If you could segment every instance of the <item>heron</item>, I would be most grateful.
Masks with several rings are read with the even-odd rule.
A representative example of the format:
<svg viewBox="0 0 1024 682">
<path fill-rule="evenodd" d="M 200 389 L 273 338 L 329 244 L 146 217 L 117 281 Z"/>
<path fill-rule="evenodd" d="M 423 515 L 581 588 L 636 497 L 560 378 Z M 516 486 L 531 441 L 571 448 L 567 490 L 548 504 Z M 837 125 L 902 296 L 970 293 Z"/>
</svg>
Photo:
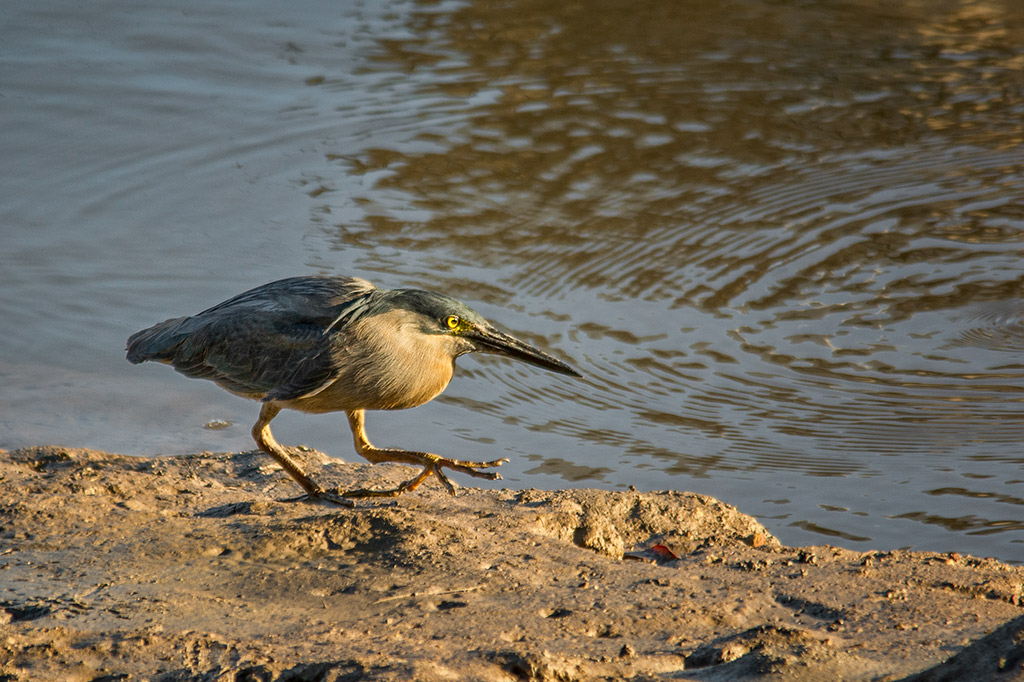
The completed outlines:
<svg viewBox="0 0 1024 682">
<path fill-rule="evenodd" d="M 491 461 L 464 461 L 429 453 L 373 446 L 365 431 L 365 410 L 400 410 L 421 405 L 438 396 L 452 380 L 456 358 L 471 352 L 502 354 L 563 375 L 582 377 L 572 366 L 500 330 L 462 302 L 444 294 L 418 289 L 382 289 L 361 278 L 337 276 L 304 276 L 282 279 L 248 290 L 194 315 L 170 319 L 132 334 L 127 341 L 127 358 L 133 365 L 151 360 L 167 364 L 186 376 L 211 380 L 233 394 L 262 402 L 251 434 L 258 448 L 273 458 L 305 490 L 305 497 L 351 506 L 353 497 L 394 497 L 413 490 L 433 474 L 453 496 L 456 488 L 442 469 L 490 480 L 501 479 L 497 472 L 486 471 L 508 462 L 504 458 Z M 285 408 L 309 413 L 346 412 L 356 452 L 371 463 L 394 462 L 423 467 L 416 476 L 390 489 L 327 490 L 314 482 L 273 435 L 269 424 Z"/>
</svg>

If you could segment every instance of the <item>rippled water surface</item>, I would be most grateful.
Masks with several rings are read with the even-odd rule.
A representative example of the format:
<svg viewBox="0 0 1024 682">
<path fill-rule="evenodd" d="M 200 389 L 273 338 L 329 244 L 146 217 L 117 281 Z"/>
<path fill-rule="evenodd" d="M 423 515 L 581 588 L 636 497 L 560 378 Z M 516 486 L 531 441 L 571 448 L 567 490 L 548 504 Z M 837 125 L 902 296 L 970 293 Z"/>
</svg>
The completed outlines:
<svg viewBox="0 0 1024 682">
<path fill-rule="evenodd" d="M 513 486 L 683 489 L 715 495 L 760 518 L 787 544 L 832 543 L 855 549 L 909 547 L 1024 559 L 1024 146 L 1024 6 L 1015 0 L 806 3 L 793 0 L 734 2 L 299 2 L 65 3 L 37 0 L 0 8 L 0 283 L 0 447 L 55 443 L 139 454 L 248 449 L 256 405 L 157 365 L 129 366 L 121 350 L 129 333 L 165 318 L 198 311 L 254 284 L 293 274 L 358 274 L 385 286 L 417 286 L 450 292 L 529 340 L 576 361 L 588 378 L 575 381 L 493 358 L 465 358 L 445 397 L 416 410 L 369 416 L 374 440 L 481 460 L 507 455 L 506 483 Z M 278 438 L 354 459 L 344 417 L 284 414 L 274 422 Z"/>
</svg>

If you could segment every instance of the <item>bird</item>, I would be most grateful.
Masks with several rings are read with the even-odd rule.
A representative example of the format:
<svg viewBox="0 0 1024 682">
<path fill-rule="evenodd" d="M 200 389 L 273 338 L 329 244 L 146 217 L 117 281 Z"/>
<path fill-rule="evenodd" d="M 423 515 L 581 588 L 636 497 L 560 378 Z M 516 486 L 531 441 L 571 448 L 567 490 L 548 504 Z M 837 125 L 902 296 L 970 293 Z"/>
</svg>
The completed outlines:
<svg viewBox="0 0 1024 682">
<path fill-rule="evenodd" d="M 507 356 L 566 376 L 583 377 L 574 367 L 502 331 L 465 304 L 445 294 L 417 289 L 382 289 L 362 278 L 339 276 L 297 276 L 270 282 L 239 294 L 194 315 L 169 319 L 130 335 L 126 347 L 126 359 L 135 365 L 149 360 L 167 364 L 188 377 L 208 379 L 237 396 L 260 401 L 261 409 L 250 434 L 260 450 L 273 458 L 304 489 L 305 497 L 351 506 L 353 498 L 394 497 L 413 490 L 433 474 L 452 496 L 456 490 L 443 468 L 491 481 L 502 478 L 497 472 L 485 471 L 508 462 L 504 458 L 491 461 L 464 461 L 429 453 L 373 446 L 365 431 L 365 410 L 402 410 L 426 403 L 439 395 L 451 381 L 458 356 L 478 352 Z M 417 475 L 391 489 L 327 489 L 314 482 L 273 435 L 269 424 L 284 408 L 309 413 L 346 412 L 356 452 L 371 463 L 394 462 L 423 467 Z"/>
</svg>

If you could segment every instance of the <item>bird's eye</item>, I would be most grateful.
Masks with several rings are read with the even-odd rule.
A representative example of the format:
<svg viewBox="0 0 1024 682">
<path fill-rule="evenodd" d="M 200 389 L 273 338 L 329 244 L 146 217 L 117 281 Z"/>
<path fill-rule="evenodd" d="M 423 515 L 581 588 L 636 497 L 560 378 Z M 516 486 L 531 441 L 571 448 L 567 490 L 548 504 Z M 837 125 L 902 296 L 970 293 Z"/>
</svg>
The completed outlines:
<svg viewBox="0 0 1024 682">
<path fill-rule="evenodd" d="M 445 323 L 450 330 L 454 330 L 459 328 L 461 321 L 459 317 L 454 315 L 451 315 L 446 318 Z"/>
</svg>

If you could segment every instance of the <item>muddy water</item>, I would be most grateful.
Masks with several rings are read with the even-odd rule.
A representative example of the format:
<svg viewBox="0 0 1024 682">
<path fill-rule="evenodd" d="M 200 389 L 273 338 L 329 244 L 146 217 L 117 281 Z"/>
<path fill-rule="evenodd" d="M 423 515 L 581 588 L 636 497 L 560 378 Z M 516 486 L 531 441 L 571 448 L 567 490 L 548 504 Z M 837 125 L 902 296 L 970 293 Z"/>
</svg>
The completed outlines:
<svg viewBox="0 0 1024 682">
<path fill-rule="evenodd" d="M 205 307 L 254 284 L 302 273 L 360 274 L 384 286 L 418 286 L 450 292 L 522 336 L 576 361 L 588 379 L 575 382 L 490 358 L 461 359 L 459 375 L 442 399 L 408 412 L 370 416 L 375 441 L 486 459 L 507 455 L 506 483 L 518 487 L 680 488 L 715 495 L 759 517 L 788 544 L 829 542 L 856 549 L 910 547 L 1024 559 L 1024 303 L 1024 123 L 1024 9 L 1016 2 L 807 3 L 781 2 L 390 3 L 129 3 L 75 6 L 39 0 L 5 6 L 0 23 L 0 282 L 0 447 L 54 442 L 143 454 L 245 449 L 257 406 L 157 366 L 129 367 L 122 342 L 136 328 Z M 279 439 L 354 458 L 343 419 L 284 414 L 274 424 Z"/>
</svg>

